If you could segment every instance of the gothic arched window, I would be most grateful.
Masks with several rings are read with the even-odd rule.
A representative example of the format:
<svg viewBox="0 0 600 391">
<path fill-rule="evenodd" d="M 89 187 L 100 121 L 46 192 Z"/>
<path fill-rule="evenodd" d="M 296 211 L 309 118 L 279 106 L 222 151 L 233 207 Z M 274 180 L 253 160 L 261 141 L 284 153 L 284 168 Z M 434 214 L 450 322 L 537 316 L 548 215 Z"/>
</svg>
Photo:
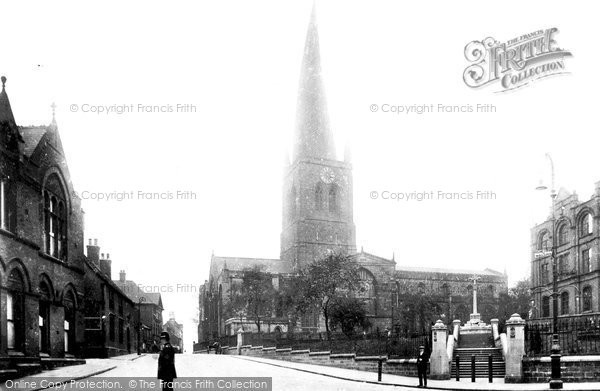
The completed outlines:
<svg viewBox="0 0 600 391">
<path fill-rule="evenodd" d="M 316 184 L 315 193 L 315 206 L 316 210 L 321 210 L 323 207 L 323 200 L 324 202 L 323 195 L 323 189 L 322 184 L 323 183 L 319 182 Z"/>
<path fill-rule="evenodd" d="M 14 232 L 16 227 L 16 199 L 14 191 L 13 192 L 11 188 L 9 178 L 0 178 L 0 228 L 4 230 Z"/>
<path fill-rule="evenodd" d="M 567 224 L 563 222 L 558 229 L 558 244 L 561 245 L 566 244 L 568 240 L 568 231 Z"/>
<path fill-rule="evenodd" d="M 373 275 L 370 271 L 364 268 L 360 268 L 358 272 L 359 276 L 360 282 L 361 287 L 357 293 L 356 296 L 361 299 L 365 302 L 366 306 L 367 313 L 372 314 L 377 314 L 378 308 L 377 304 L 376 283 L 375 277 Z"/>
<path fill-rule="evenodd" d="M 593 226 L 591 214 L 589 212 L 585 212 L 580 218 L 579 223 L 579 236 L 582 237 L 592 233 Z"/>
<path fill-rule="evenodd" d="M 547 251 L 549 248 L 549 235 L 548 231 L 544 231 L 539 235 L 538 244 L 538 250 Z"/>
<path fill-rule="evenodd" d="M 337 186 L 334 184 L 332 184 L 329 190 L 328 200 L 329 206 L 329 211 L 333 213 L 335 213 L 338 211 L 339 193 Z"/>
<path fill-rule="evenodd" d="M 44 193 L 44 212 L 45 244 L 46 253 L 56 258 L 63 260 L 67 260 L 67 231 L 66 197 L 57 175 L 53 174 L 48 179 Z"/>
</svg>

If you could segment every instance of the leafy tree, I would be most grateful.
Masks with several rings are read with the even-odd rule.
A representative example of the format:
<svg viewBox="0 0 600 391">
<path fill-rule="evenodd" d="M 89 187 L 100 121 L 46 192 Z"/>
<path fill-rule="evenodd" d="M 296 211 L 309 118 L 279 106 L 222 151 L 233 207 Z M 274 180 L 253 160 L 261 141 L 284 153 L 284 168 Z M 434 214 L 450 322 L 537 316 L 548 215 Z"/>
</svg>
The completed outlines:
<svg viewBox="0 0 600 391">
<path fill-rule="evenodd" d="M 401 296 L 401 302 L 399 310 L 399 319 L 398 323 L 401 331 L 405 334 L 416 333 L 422 333 L 428 331 L 429 325 L 439 319 L 443 318 L 442 310 L 436 301 L 430 295 L 415 293 L 406 293 Z"/>
<path fill-rule="evenodd" d="M 499 313 L 501 326 L 503 326 L 506 320 L 509 319 L 512 314 L 517 313 L 524 319 L 528 319 L 529 317 L 531 294 L 529 277 L 524 279 L 516 282 L 516 283 L 513 287 L 509 288 L 507 293 L 500 293 L 500 308 Z"/>
<path fill-rule="evenodd" d="M 354 336 L 357 329 L 365 329 L 370 326 L 370 322 L 367 317 L 367 313 L 364 307 L 364 303 L 356 298 L 343 297 L 335 300 L 331 306 L 330 317 L 330 325 L 332 330 L 335 330 L 339 327 L 344 334 L 350 339 Z"/>
<path fill-rule="evenodd" d="M 261 265 L 242 269 L 241 283 L 234 284 L 230 287 L 229 298 L 225 305 L 225 312 L 232 316 L 238 316 L 243 328 L 244 316 L 253 319 L 260 334 L 261 330 L 262 320 L 266 317 L 270 317 L 273 311 L 273 302 L 276 292 L 272 284 L 272 279 L 270 274 L 263 271 Z"/>
<path fill-rule="evenodd" d="M 242 285 L 233 281 L 232 282 L 229 292 L 229 296 L 227 300 L 224 304 L 224 313 L 229 317 L 238 317 L 242 329 L 244 329 L 244 318 L 248 310 L 248 306 L 247 297 L 245 296 L 245 292 L 242 292 Z"/>
<path fill-rule="evenodd" d="M 261 330 L 262 318 L 271 316 L 273 309 L 273 298 L 275 295 L 275 290 L 272 284 L 272 279 L 270 274 L 263 272 L 259 265 L 245 270 L 244 271 L 240 292 L 247 302 L 247 312 L 253 319 L 260 334 Z"/>
<path fill-rule="evenodd" d="M 357 263 L 347 256 L 332 252 L 323 258 L 314 260 L 299 272 L 299 287 L 301 296 L 301 305 L 304 309 L 309 308 L 311 304 L 317 306 L 324 318 L 327 336 L 330 340 L 330 330 L 329 325 L 330 315 L 330 311 L 337 298 L 352 297 L 352 292 L 361 288 L 360 280 Z"/>
<path fill-rule="evenodd" d="M 292 276 L 284 279 L 280 284 L 276 299 L 276 312 L 287 315 L 288 319 L 288 333 L 293 333 L 300 316 L 306 312 L 310 306 L 310 301 L 303 295 L 302 280 L 297 276 Z"/>
</svg>

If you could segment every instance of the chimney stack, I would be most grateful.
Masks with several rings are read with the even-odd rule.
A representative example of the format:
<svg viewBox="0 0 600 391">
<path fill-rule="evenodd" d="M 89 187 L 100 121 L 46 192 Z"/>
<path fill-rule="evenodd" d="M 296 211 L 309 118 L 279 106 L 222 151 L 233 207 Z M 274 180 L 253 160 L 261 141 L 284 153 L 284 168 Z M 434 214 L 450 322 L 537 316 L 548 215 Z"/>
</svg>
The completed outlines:
<svg viewBox="0 0 600 391">
<path fill-rule="evenodd" d="M 98 245 L 98 240 L 94 238 L 94 244 L 92 244 L 92 239 L 89 239 L 89 243 L 87 247 L 87 256 L 89 261 L 96 265 L 99 265 L 100 253 L 100 249 Z"/>
<path fill-rule="evenodd" d="M 112 279 L 111 266 L 112 262 L 109 258 L 109 254 L 107 253 L 105 258 L 105 253 L 102 253 L 99 266 L 101 272 L 106 275 L 109 279 Z"/>
<path fill-rule="evenodd" d="M 126 281 L 126 274 L 125 270 L 120 270 L 119 275 L 119 280 L 122 284 L 123 283 Z"/>
</svg>

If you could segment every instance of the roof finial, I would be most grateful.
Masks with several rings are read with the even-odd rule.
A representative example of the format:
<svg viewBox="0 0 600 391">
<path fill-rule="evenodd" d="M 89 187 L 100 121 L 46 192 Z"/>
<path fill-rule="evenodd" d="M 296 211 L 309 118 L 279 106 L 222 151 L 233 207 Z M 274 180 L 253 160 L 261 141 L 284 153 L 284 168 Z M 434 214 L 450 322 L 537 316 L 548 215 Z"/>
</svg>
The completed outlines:
<svg viewBox="0 0 600 391">
<path fill-rule="evenodd" d="M 56 105 L 54 101 L 50 106 L 52 109 L 52 120 L 51 125 L 56 128 L 57 127 L 56 120 Z"/>
<path fill-rule="evenodd" d="M 7 78 L 4 76 L 3 75 L 0 79 L 2 83 L 2 87 L 4 90 L 5 86 L 5 85 Z"/>
</svg>

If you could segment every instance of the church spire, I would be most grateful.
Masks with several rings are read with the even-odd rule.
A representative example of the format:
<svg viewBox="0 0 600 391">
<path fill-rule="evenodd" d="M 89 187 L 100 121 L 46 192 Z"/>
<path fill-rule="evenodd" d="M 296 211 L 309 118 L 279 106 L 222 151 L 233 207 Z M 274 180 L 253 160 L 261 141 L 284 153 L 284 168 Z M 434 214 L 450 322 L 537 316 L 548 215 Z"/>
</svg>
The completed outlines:
<svg viewBox="0 0 600 391">
<path fill-rule="evenodd" d="M 0 80 L 2 84 L 2 89 L 0 93 L 0 123 L 5 123 L 12 127 L 16 127 L 14 116 L 11 107 L 10 102 L 5 89 L 5 85 L 7 80 L 5 76 L 2 76 Z"/>
<path fill-rule="evenodd" d="M 321 76 L 321 62 L 319 46 L 319 39 L 316 18 L 316 10 L 314 2 L 307 33 L 301 71 L 297 105 L 295 139 L 293 161 L 302 158 L 317 158 L 335 160 L 336 156 L 333 138 L 329 125 L 325 93 Z"/>
<path fill-rule="evenodd" d="M 7 80 L 5 76 L 1 76 L 0 80 L 2 84 L 2 89 L 0 92 L 0 140 L 5 142 L 8 149 L 18 153 L 19 150 L 19 143 L 23 143 L 23 139 L 16 124 L 8 96 L 5 89 L 5 85 Z"/>
</svg>

